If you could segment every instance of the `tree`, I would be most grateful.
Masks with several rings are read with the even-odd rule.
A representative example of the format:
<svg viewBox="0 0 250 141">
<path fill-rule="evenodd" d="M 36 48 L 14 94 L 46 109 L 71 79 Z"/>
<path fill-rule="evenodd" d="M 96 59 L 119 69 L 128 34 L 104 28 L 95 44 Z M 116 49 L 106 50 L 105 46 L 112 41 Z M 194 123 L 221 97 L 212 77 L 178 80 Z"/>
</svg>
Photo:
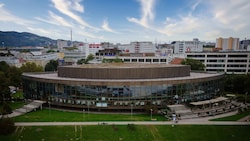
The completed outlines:
<svg viewBox="0 0 250 141">
<path fill-rule="evenodd" d="M 250 83 L 250 74 L 230 74 L 225 76 L 225 86 L 224 90 L 227 92 L 233 93 L 244 94 L 247 92 L 250 93 L 250 87 L 249 89 Z"/>
<path fill-rule="evenodd" d="M 94 56 L 91 54 L 89 54 L 86 59 L 82 59 L 77 61 L 77 64 L 88 64 L 88 62 L 94 59 Z"/>
<path fill-rule="evenodd" d="M 45 71 L 57 71 L 58 63 L 58 61 L 56 60 L 50 60 L 45 66 Z"/>
<path fill-rule="evenodd" d="M 89 54 L 86 59 L 85 62 L 85 64 L 89 64 L 87 63 L 95 58 L 94 57 L 93 54 Z"/>
<path fill-rule="evenodd" d="M 9 80 L 9 84 L 10 86 L 21 87 L 22 79 L 21 77 L 22 73 L 21 69 L 14 66 L 11 66 L 6 73 L 7 76 Z"/>
<path fill-rule="evenodd" d="M 4 72 L 9 69 L 9 65 L 4 61 L 1 61 L 0 64 L 0 71 Z"/>
<path fill-rule="evenodd" d="M 81 59 L 77 61 L 77 64 L 84 64 L 85 63 L 85 59 Z"/>
<path fill-rule="evenodd" d="M 190 65 L 191 66 L 191 70 L 199 70 L 204 71 L 205 67 L 205 65 L 201 62 L 198 60 L 193 59 L 189 58 L 184 59 L 181 63 L 181 64 L 186 65 Z"/>
<path fill-rule="evenodd" d="M 22 65 L 20 69 L 23 71 L 21 72 L 43 72 L 43 67 L 35 64 L 34 62 L 29 62 L 25 63 L 24 65 Z"/>
<path fill-rule="evenodd" d="M 12 109 L 7 102 L 4 102 L 2 107 L 1 110 L 1 115 L 11 114 L 12 113 Z"/>
<path fill-rule="evenodd" d="M 10 99 L 10 94 L 9 85 L 9 81 L 4 72 L 0 71 L 0 81 L 1 79 L 0 88 L 0 98 L 2 104 L 6 99 Z"/>
<path fill-rule="evenodd" d="M 5 135 L 13 133 L 15 131 L 15 127 L 14 122 L 11 118 L 1 118 L 0 121 L 0 135 Z"/>
</svg>

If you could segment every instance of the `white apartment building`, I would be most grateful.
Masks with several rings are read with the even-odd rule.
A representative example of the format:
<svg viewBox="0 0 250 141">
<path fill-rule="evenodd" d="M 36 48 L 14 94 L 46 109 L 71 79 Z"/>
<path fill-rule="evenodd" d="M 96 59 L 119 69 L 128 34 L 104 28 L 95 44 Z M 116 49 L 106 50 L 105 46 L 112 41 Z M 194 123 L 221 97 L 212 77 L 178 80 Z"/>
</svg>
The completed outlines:
<svg viewBox="0 0 250 141">
<path fill-rule="evenodd" d="M 228 38 L 217 38 L 216 41 L 216 49 L 224 51 L 238 51 L 239 49 L 239 38 L 234 38 L 230 37 Z"/>
<path fill-rule="evenodd" d="M 85 49 L 86 56 L 84 57 L 86 57 L 91 54 L 94 55 L 100 50 L 102 50 L 102 48 L 101 44 L 98 44 L 95 43 L 91 44 L 86 44 L 86 49 L 85 47 L 86 51 Z"/>
<path fill-rule="evenodd" d="M 202 52 L 203 50 L 203 46 L 205 43 L 206 42 L 201 42 L 196 38 L 194 39 L 192 40 L 194 41 L 176 41 L 174 45 L 174 53 L 177 54 L 181 54 L 189 52 Z"/>
<path fill-rule="evenodd" d="M 195 59 L 200 61 L 203 62 L 206 67 L 206 71 L 211 72 L 224 72 L 228 74 L 233 74 L 231 73 L 238 74 L 245 74 L 250 73 L 250 52 L 207 52 L 202 52 L 200 53 L 188 53 L 187 52 L 186 57 Z"/>
<path fill-rule="evenodd" d="M 172 58 L 171 57 L 161 56 L 116 56 L 120 59 L 125 63 L 150 63 L 154 64 L 152 63 L 157 64 L 169 64 L 167 63 L 171 62 Z M 114 59 L 117 57 L 113 56 L 109 56 L 111 57 L 105 57 L 105 59 Z"/>
<path fill-rule="evenodd" d="M 0 57 L 0 62 L 3 61 L 5 61 L 8 65 L 17 67 L 21 67 L 22 64 L 21 64 L 19 59 L 16 57 L 12 56 L 8 57 L 4 56 L 5 57 L 1 56 Z"/>
<path fill-rule="evenodd" d="M 151 42 L 132 42 L 129 44 L 120 44 L 118 45 L 118 49 L 122 50 L 123 52 L 130 53 L 155 53 L 156 49 L 155 45 Z"/>
<path fill-rule="evenodd" d="M 62 40 L 57 40 L 57 46 L 58 50 L 62 51 L 64 47 L 68 47 L 71 46 L 71 42 L 70 41 Z"/>
</svg>

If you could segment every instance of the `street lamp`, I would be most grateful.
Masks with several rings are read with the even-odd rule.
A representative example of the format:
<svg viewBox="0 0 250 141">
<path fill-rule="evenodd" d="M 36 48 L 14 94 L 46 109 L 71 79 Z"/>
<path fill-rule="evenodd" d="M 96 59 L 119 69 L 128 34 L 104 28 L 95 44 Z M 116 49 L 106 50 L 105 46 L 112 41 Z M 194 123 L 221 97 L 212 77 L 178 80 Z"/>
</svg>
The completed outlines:
<svg viewBox="0 0 250 141">
<path fill-rule="evenodd" d="M 50 108 L 50 101 L 48 101 L 49 107 L 49 117 L 51 115 Z"/>
<path fill-rule="evenodd" d="M 150 109 L 151 115 L 151 121 L 152 119 L 152 115 L 153 109 Z"/>
<path fill-rule="evenodd" d="M 133 111 L 133 101 L 131 104 L 131 119 L 132 121 Z"/>
<path fill-rule="evenodd" d="M 247 101 L 247 99 L 248 91 L 247 93 L 246 91 L 245 96 L 245 105 Z"/>
<path fill-rule="evenodd" d="M 87 102 L 88 112 L 87 119 L 88 121 L 89 115 L 89 108 L 90 102 Z"/>
<path fill-rule="evenodd" d="M 83 121 L 85 117 L 85 109 L 83 109 Z"/>
</svg>

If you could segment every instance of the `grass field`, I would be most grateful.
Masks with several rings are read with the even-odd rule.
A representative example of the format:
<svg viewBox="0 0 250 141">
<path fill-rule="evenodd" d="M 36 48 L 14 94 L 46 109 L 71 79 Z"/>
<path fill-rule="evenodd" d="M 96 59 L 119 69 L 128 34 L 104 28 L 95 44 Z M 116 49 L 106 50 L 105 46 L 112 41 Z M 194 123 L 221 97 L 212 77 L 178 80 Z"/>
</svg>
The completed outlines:
<svg viewBox="0 0 250 141">
<path fill-rule="evenodd" d="M 70 112 L 67 111 L 67 112 L 56 110 L 42 109 L 44 110 L 39 110 L 35 112 L 31 112 L 24 115 L 12 118 L 17 122 L 69 122 L 91 121 L 150 121 L 151 119 L 150 114 L 133 114 L 131 117 L 131 114 L 98 114 L 90 113 Z M 166 118 L 160 115 L 153 115 L 153 118 L 158 120 L 156 121 L 163 121 L 167 120 Z"/>
<path fill-rule="evenodd" d="M 16 101 L 14 102 L 8 102 L 9 106 L 13 109 L 12 110 L 19 108 L 21 108 L 25 103 L 22 101 Z M 1 103 L 0 108 L 1 110 L 3 105 Z"/>
<path fill-rule="evenodd" d="M 0 136 L 0 140 L 13 141 L 19 140 L 22 141 L 30 141 L 34 140 L 41 141 L 77 141 L 75 140 L 83 141 L 120 141 L 118 140 L 127 141 L 248 141 L 250 136 L 249 134 L 250 130 L 250 126 L 221 126 L 189 125 L 178 125 L 174 127 L 167 125 L 118 125 L 106 125 L 84 126 L 80 126 L 47 126 L 25 127 L 17 127 L 16 131 L 14 134 L 6 136 Z"/>
<path fill-rule="evenodd" d="M 18 91 L 14 94 L 12 94 L 12 98 L 17 99 L 23 99 L 24 97 L 23 96 L 23 92 L 22 91 Z"/>
<path fill-rule="evenodd" d="M 235 115 L 230 116 L 221 118 L 213 119 L 210 121 L 236 121 L 246 116 L 250 115 L 250 110 L 248 110 L 243 112 L 242 112 Z"/>
</svg>

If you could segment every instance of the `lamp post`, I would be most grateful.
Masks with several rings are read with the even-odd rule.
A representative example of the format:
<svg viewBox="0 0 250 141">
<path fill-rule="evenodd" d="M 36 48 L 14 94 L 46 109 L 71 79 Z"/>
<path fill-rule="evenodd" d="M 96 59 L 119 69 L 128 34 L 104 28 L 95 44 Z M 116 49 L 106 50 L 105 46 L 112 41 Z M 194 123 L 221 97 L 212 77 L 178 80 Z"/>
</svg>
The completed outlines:
<svg viewBox="0 0 250 141">
<path fill-rule="evenodd" d="M 153 109 L 150 109 L 151 115 L 151 121 L 152 119 L 152 115 Z"/>
<path fill-rule="evenodd" d="M 245 95 L 245 105 L 247 102 L 247 98 L 248 92 L 246 92 Z"/>
<path fill-rule="evenodd" d="M 89 117 L 89 107 L 90 103 L 88 101 L 87 103 L 88 110 L 87 121 Z"/>
<path fill-rule="evenodd" d="M 83 109 L 83 121 L 85 117 L 85 109 Z"/>
<path fill-rule="evenodd" d="M 51 115 L 50 108 L 51 108 L 50 105 L 50 101 L 48 101 L 49 107 L 49 117 Z"/>
<path fill-rule="evenodd" d="M 133 101 L 131 104 L 131 119 L 132 121 L 133 111 Z"/>
</svg>

